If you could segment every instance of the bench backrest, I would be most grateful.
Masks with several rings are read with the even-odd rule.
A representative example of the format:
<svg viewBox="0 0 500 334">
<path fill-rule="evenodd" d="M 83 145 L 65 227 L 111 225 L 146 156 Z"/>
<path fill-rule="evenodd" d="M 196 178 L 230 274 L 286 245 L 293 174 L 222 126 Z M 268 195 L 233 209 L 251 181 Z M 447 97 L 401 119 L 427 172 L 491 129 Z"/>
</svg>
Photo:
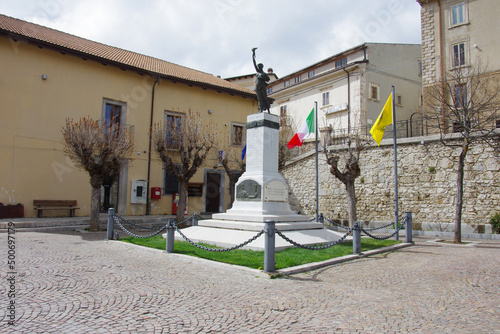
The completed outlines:
<svg viewBox="0 0 500 334">
<path fill-rule="evenodd" d="M 75 200 L 34 200 L 33 203 L 36 206 L 75 206 L 77 205 L 77 201 Z"/>
</svg>

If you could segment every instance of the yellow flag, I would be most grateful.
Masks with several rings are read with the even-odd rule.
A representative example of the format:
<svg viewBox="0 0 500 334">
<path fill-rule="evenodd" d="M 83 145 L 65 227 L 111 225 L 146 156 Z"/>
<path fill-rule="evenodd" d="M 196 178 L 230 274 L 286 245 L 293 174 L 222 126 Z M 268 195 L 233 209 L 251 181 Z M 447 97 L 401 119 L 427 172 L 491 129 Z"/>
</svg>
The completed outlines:
<svg viewBox="0 0 500 334">
<path fill-rule="evenodd" d="M 372 136 L 379 146 L 383 137 L 386 125 L 392 124 L 392 93 L 391 93 L 384 106 L 379 116 L 373 125 L 370 131 Z"/>
</svg>

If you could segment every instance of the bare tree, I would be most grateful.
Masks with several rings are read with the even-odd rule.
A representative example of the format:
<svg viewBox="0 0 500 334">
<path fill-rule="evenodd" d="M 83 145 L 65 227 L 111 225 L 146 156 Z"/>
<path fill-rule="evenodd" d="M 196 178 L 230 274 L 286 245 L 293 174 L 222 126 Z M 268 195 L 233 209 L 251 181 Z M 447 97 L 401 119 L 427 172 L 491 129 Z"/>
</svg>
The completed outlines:
<svg viewBox="0 0 500 334">
<path fill-rule="evenodd" d="M 343 183 L 346 189 L 349 220 L 349 226 L 352 227 L 357 219 L 357 200 L 355 188 L 355 180 L 360 176 L 361 172 L 359 161 L 360 153 L 367 147 L 368 143 L 367 141 L 362 139 L 358 134 L 348 134 L 340 139 L 346 146 L 336 146 L 339 148 L 332 152 L 333 149 L 326 147 L 334 141 L 333 138 L 325 139 L 323 148 L 328 166 L 330 164 L 330 173 Z M 343 167 L 338 166 L 343 162 Z"/>
<path fill-rule="evenodd" d="M 112 184 L 118 176 L 121 168 L 130 162 L 129 158 L 134 144 L 131 131 L 125 127 L 121 127 L 118 123 L 113 121 L 108 124 L 104 122 L 96 121 L 89 117 L 85 117 L 76 122 L 71 119 L 66 119 L 66 123 L 62 130 L 64 150 L 64 152 L 75 164 L 79 168 L 89 173 L 92 190 L 91 195 L 90 231 L 99 231 L 99 198 L 102 185 L 106 182 Z"/>
<path fill-rule="evenodd" d="M 189 180 L 194 176 L 196 172 L 213 148 L 219 133 L 215 124 L 211 121 L 204 123 L 200 113 L 194 113 L 190 110 L 185 114 L 180 114 L 177 116 L 168 117 L 165 124 L 156 123 L 153 128 L 153 141 L 154 149 L 157 153 L 167 169 L 176 176 L 179 186 L 179 199 L 177 215 L 176 219 L 178 223 L 182 221 L 184 217 L 185 206 L 187 187 Z"/>
<path fill-rule="evenodd" d="M 427 105 L 426 117 L 431 120 L 431 124 L 439 130 L 442 144 L 449 147 L 462 148 L 458 159 L 457 172 L 457 190 L 455 208 L 455 222 L 454 243 L 461 243 L 461 226 L 464 188 L 464 170 L 467 154 L 471 146 L 480 141 L 490 142 L 493 138 L 492 133 L 495 127 L 495 122 L 499 117 L 499 97 L 500 87 L 498 83 L 498 78 L 483 65 L 479 59 L 468 66 L 458 66 L 446 72 L 441 82 L 426 89 L 425 93 Z"/>
</svg>

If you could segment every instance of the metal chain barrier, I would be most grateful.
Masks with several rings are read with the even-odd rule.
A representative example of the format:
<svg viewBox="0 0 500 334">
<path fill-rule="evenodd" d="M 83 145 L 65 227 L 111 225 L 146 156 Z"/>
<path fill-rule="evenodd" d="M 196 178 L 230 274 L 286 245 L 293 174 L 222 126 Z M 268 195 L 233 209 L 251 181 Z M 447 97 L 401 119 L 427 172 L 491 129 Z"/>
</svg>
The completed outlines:
<svg viewBox="0 0 500 334">
<path fill-rule="evenodd" d="M 367 228 L 363 230 L 367 231 L 373 231 L 383 229 L 387 227 L 395 225 L 394 224 L 394 222 L 391 222 L 387 224 L 379 227 L 371 228 Z M 404 220 L 404 217 L 403 218 Z"/>
<path fill-rule="evenodd" d="M 155 228 L 153 227 L 143 226 L 135 223 L 131 221 L 128 221 L 122 217 L 117 214 L 114 215 L 114 216 L 126 223 L 136 227 L 139 228 L 143 229 L 154 230 Z"/>
<path fill-rule="evenodd" d="M 374 239 L 381 240 L 385 240 L 394 237 L 402 228 L 402 227 L 406 225 L 406 219 L 404 219 L 404 222 L 400 225 L 398 225 L 398 227 L 395 231 L 395 232 L 388 236 L 384 237 L 378 237 L 371 234 L 365 229 L 361 228 L 361 231 L 366 235 Z M 393 224 L 392 222 L 391 225 Z"/>
<path fill-rule="evenodd" d="M 127 223 L 131 223 L 116 215 L 113 216 L 113 217 L 118 226 L 126 233 L 133 237 L 140 238 L 149 238 L 159 234 L 160 233 L 168 227 L 168 223 L 155 232 L 152 233 L 147 235 L 138 235 L 128 230 L 121 224 L 120 219 Z"/>
<path fill-rule="evenodd" d="M 350 228 L 348 232 L 338 240 L 334 242 L 321 246 L 308 246 L 300 244 L 294 241 L 287 237 L 281 232 L 279 230 L 275 230 L 276 235 L 277 234 L 286 241 L 295 246 L 301 248 L 311 250 L 320 250 L 329 248 L 334 246 L 344 241 L 351 232 L 352 232 L 353 228 Z"/>
<path fill-rule="evenodd" d="M 191 240 L 181 232 L 181 230 L 176 226 L 178 225 L 174 225 L 175 230 L 188 242 L 192 245 L 200 249 L 213 252 L 226 252 L 238 249 L 250 243 L 255 240 L 262 235 L 265 231 L 264 229 L 259 232 L 253 237 L 244 242 L 239 245 L 228 248 L 211 248 L 198 244 Z"/>
</svg>

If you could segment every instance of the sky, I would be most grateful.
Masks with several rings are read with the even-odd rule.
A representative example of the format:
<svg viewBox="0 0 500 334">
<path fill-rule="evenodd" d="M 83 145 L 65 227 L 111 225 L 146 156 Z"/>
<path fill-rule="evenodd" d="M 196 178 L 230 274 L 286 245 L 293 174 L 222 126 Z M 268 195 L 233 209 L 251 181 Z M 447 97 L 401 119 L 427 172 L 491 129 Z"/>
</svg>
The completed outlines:
<svg viewBox="0 0 500 334">
<path fill-rule="evenodd" d="M 254 73 L 251 48 L 258 47 L 256 52 L 257 62 L 263 63 L 266 69 L 271 67 L 279 77 L 292 73 L 364 42 L 421 44 L 420 23 L 420 6 L 416 0 L 139 0 L 0 0 L 0 13 L 45 26 L 88 39 L 161 59 L 225 78 Z"/>
</svg>

